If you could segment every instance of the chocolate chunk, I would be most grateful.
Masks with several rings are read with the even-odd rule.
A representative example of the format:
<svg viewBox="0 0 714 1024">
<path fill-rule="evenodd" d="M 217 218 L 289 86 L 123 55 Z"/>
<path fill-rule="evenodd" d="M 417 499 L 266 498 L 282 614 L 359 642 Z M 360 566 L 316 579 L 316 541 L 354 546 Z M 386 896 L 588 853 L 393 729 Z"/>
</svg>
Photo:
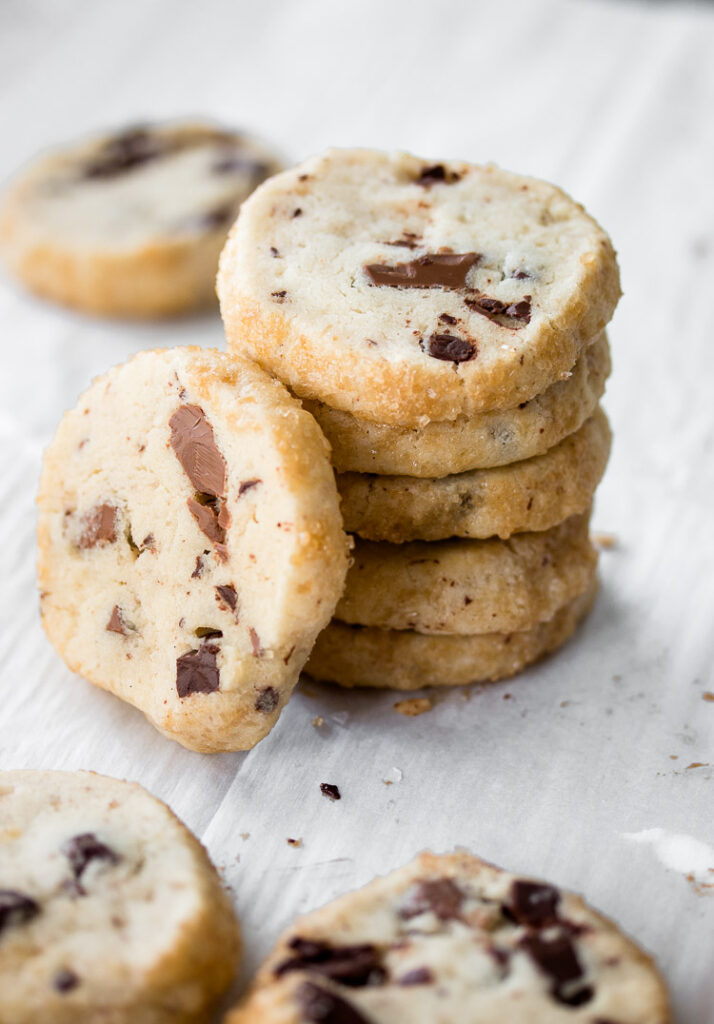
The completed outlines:
<svg viewBox="0 0 714 1024">
<path fill-rule="evenodd" d="M 157 136 L 142 128 L 133 128 L 125 131 L 108 140 L 95 158 L 86 164 L 83 172 L 85 177 L 91 179 L 104 179 L 117 176 L 157 158 L 170 151 L 172 147 Z"/>
<path fill-rule="evenodd" d="M 68 859 L 75 879 L 79 881 L 86 869 L 92 861 L 99 860 L 106 861 L 110 864 L 114 865 L 118 863 L 120 858 L 116 852 L 102 842 L 92 833 L 83 833 L 75 836 L 65 842 L 61 848 L 62 852 Z"/>
<path fill-rule="evenodd" d="M 408 263 L 403 263 L 392 266 L 385 264 L 370 264 L 364 268 L 373 285 L 393 287 L 422 288 L 433 288 L 438 287 L 451 290 L 458 290 L 466 288 L 466 278 L 470 269 L 477 264 L 481 257 L 479 253 L 430 253 Z"/>
<path fill-rule="evenodd" d="M 7 928 L 29 921 L 40 914 L 40 908 L 37 902 L 29 896 L 12 890 L 0 889 L 0 934 Z"/>
<path fill-rule="evenodd" d="M 371 1024 L 371 1022 L 341 997 L 310 982 L 305 982 L 297 990 L 295 995 L 300 1011 L 302 1019 L 312 1024 Z"/>
<path fill-rule="evenodd" d="M 216 657 L 220 650 L 218 645 L 210 643 L 203 643 L 199 648 L 188 652 L 177 659 L 177 665 L 176 686 L 179 697 L 183 698 L 198 693 L 211 693 L 219 690 L 220 678 Z"/>
<path fill-rule="evenodd" d="M 233 611 L 235 611 L 237 604 L 237 593 L 235 589 L 232 585 L 220 585 L 215 587 L 218 597 Z"/>
<path fill-rule="evenodd" d="M 331 800 L 336 801 L 341 799 L 341 794 L 338 787 L 336 785 L 327 783 L 320 783 L 320 789 L 322 794 Z"/>
<path fill-rule="evenodd" d="M 477 355 L 477 346 L 470 340 L 447 334 L 433 334 L 429 337 L 427 350 L 429 355 L 437 359 L 458 363 L 468 361 Z"/>
<path fill-rule="evenodd" d="M 417 249 L 421 238 L 416 233 L 410 232 L 404 232 L 402 238 L 392 241 L 386 241 L 381 244 L 383 244 L 395 247 L 402 247 L 410 249 Z"/>
<path fill-rule="evenodd" d="M 439 183 L 452 184 L 460 180 L 461 175 L 456 172 L 447 170 L 441 163 L 436 165 L 428 166 L 423 168 L 418 179 L 416 180 L 416 184 L 428 188 L 435 184 Z"/>
<path fill-rule="evenodd" d="M 214 627 L 204 626 L 199 626 L 194 631 L 195 636 L 201 639 L 214 638 L 221 638 L 223 634 L 222 630 Z"/>
<path fill-rule="evenodd" d="M 281 258 L 281 255 L 279 251 L 275 246 L 271 246 L 270 249 L 271 256 L 274 258 Z"/>
<path fill-rule="evenodd" d="M 292 217 L 293 219 L 298 217 L 302 215 L 303 212 L 301 208 L 295 208 L 293 212 Z"/>
<path fill-rule="evenodd" d="M 509 276 L 510 278 L 515 279 L 521 280 L 526 279 L 530 279 L 532 275 L 524 269 L 519 269 L 513 271 Z"/>
<path fill-rule="evenodd" d="M 215 497 L 224 496 L 226 483 L 226 464 L 216 444 L 212 427 L 207 421 L 203 410 L 198 406 L 187 404 L 181 406 L 172 416 L 169 422 L 171 429 L 171 446 L 184 471 L 197 491 Z"/>
<path fill-rule="evenodd" d="M 424 913 L 431 912 L 441 921 L 454 920 L 459 918 L 464 895 L 455 883 L 449 878 L 426 880 L 416 883 L 408 892 L 405 900 L 400 910 L 400 916 L 407 920 Z"/>
<path fill-rule="evenodd" d="M 505 313 L 506 316 L 526 323 L 530 323 L 531 313 L 531 297 L 527 295 L 524 299 L 514 304 L 507 306 Z"/>
<path fill-rule="evenodd" d="M 259 478 L 255 478 L 244 481 L 239 485 L 238 495 L 239 499 L 245 492 L 258 485 L 262 483 L 262 480 Z"/>
<path fill-rule="evenodd" d="M 496 322 L 500 322 L 499 317 L 518 321 L 524 324 L 530 323 L 531 309 L 531 297 L 527 296 L 519 302 L 512 304 L 508 304 L 500 300 L 484 295 L 479 295 L 475 297 L 464 298 L 464 302 L 472 311 L 477 312 Z"/>
<path fill-rule="evenodd" d="M 298 970 L 319 974 L 337 983 L 351 987 L 360 987 L 383 984 L 387 974 L 380 963 L 379 953 L 375 946 L 369 944 L 350 946 L 332 946 L 319 940 L 307 940 L 297 936 L 288 943 L 295 955 L 284 961 L 275 968 L 274 975 L 280 977 L 287 973 Z"/>
<path fill-rule="evenodd" d="M 202 556 L 197 556 L 194 570 L 191 574 L 191 578 L 200 578 L 203 573 L 205 565 L 204 560 Z"/>
<path fill-rule="evenodd" d="M 589 1001 L 594 994 L 591 987 L 580 983 L 584 973 L 571 940 L 566 934 L 561 934 L 547 938 L 540 934 L 526 935 L 519 944 L 531 958 L 539 969 L 551 980 L 551 994 L 558 1002 L 571 1006 L 579 1006 Z"/>
<path fill-rule="evenodd" d="M 153 534 L 149 532 L 145 537 L 141 543 L 140 550 L 146 550 L 155 551 L 155 539 Z"/>
<path fill-rule="evenodd" d="M 433 982 L 434 978 L 432 971 L 426 967 L 412 969 L 397 980 L 397 984 L 404 986 L 409 986 L 425 984 L 429 984 Z"/>
<path fill-rule="evenodd" d="M 78 986 L 80 982 L 78 975 L 73 971 L 67 968 L 61 968 L 54 975 L 52 984 L 55 990 L 64 993 L 72 990 Z"/>
<path fill-rule="evenodd" d="M 105 628 L 108 631 L 117 633 L 123 636 L 127 636 L 132 631 L 133 627 L 124 619 L 122 611 L 118 605 L 114 605 L 108 622 Z"/>
<path fill-rule="evenodd" d="M 277 302 L 281 303 L 285 300 L 287 293 L 285 290 L 281 290 L 277 291 L 271 292 L 271 297 Z"/>
<path fill-rule="evenodd" d="M 204 497 L 198 494 L 197 497 L 188 499 L 187 503 L 189 510 L 203 533 L 215 544 L 225 544 L 225 530 L 219 521 L 220 513 L 217 508 L 217 503 L 209 498 L 208 503 L 204 504 L 196 498 Z"/>
<path fill-rule="evenodd" d="M 451 325 L 457 324 L 457 318 L 447 313 L 442 313 L 439 317 L 439 321 Z"/>
<path fill-rule="evenodd" d="M 556 923 L 558 919 L 557 909 L 560 901 L 560 891 L 554 887 L 546 884 L 517 879 L 512 884 L 508 903 L 503 908 L 504 914 L 516 923 L 536 928 L 541 928 Z"/>
<path fill-rule="evenodd" d="M 79 549 L 90 549 L 105 543 L 114 543 L 116 539 L 116 527 L 117 509 L 114 505 L 103 503 L 94 507 L 84 514 L 81 521 L 82 529 L 78 542 Z"/>
<path fill-rule="evenodd" d="M 263 651 L 260 640 L 256 630 L 252 626 L 249 629 L 249 634 L 251 642 L 252 650 L 254 656 L 259 657 L 262 655 Z"/>
<path fill-rule="evenodd" d="M 255 702 L 255 709 L 260 712 L 269 713 L 275 710 L 279 702 L 279 693 L 272 687 L 265 687 L 259 694 Z"/>
</svg>

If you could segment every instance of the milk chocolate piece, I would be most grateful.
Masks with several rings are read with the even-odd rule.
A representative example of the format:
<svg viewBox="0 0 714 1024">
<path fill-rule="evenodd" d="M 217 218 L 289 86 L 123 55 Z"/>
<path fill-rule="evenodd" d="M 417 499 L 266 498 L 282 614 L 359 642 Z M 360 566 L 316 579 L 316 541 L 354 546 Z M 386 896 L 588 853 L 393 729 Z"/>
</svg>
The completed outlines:
<svg viewBox="0 0 714 1024">
<path fill-rule="evenodd" d="M 187 502 L 189 510 L 204 534 L 216 545 L 222 545 L 225 541 L 225 530 L 220 521 L 220 513 L 216 507 L 217 502 L 211 502 L 204 504 L 195 498 L 189 498 Z"/>
<path fill-rule="evenodd" d="M 108 631 L 117 633 L 123 636 L 127 636 L 131 632 L 132 628 L 125 620 L 122 611 L 118 605 L 114 605 L 108 622 L 105 628 Z"/>
<path fill-rule="evenodd" d="M 117 507 L 108 503 L 102 503 L 92 508 L 83 515 L 81 520 L 82 530 L 78 542 L 79 549 L 90 549 L 105 543 L 114 543 L 116 539 L 116 525 Z"/>
<path fill-rule="evenodd" d="M 215 587 L 218 598 L 222 601 L 233 611 L 236 610 L 238 597 L 235 588 L 231 585 L 220 585 Z"/>
<path fill-rule="evenodd" d="M 217 664 L 217 655 L 221 649 L 218 645 L 210 643 L 203 643 L 199 648 L 188 652 L 177 659 L 177 667 L 176 686 L 179 697 L 183 698 L 198 693 L 211 693 L 219 690 L 220 676 Z"/>
<path fill-rule="evenodd" d="M 477 346 L 470 340 L 456 336 L 447 334 L 436 333 L 429 336 L 427 350 L 429 355 L 437 359 L 458 363 L 470 360 L 477 354 Z"/>
<path fill-rule="evenodd" d="M 481 254 L 471 253 L 429 253 L 410 262 L 393 265 L 381 264 L 366 265 L 364 269 L 373 285 L 406 288 L 434 288 L 438 287 L 450 290 L 466 289 L 466 278 L 469 271 L 481 259 Z"/>
<path fill-rule="evenodd" d="M 551 981 L 551 995 L 560 1003 L 571 1006 L 579 1006 L 591 1000 L 594 994 L 592 986 L 580 984 L 584 973 L 571 939 L 563 933 L 547 938 L 542 934 L 528 934 L 521 940 L 520 945 L 531 958 L 536 965 Z"/>
<path fill-rule="evenodd" d="M 400 916 L 407 920 L 426 912 L 432 912 L 440 921 L 445 921 L 459 918 L 464 895 L 455 883 L 449 877 L 435 880 L 426 880 L 417 883 L 408 891 L 405 901 L 400 910 Z"/>
<path fill-rule="evenodd" d="M 202 409 L 196 405 L 184 404 L 170 417 L 171 437 L 171 445 L 184 471 L 197 491 L 215 497 L 224 496 L 226 484 L 226 464 L 215 442 L 213 430 L 208 422 Z"/>
</svg>

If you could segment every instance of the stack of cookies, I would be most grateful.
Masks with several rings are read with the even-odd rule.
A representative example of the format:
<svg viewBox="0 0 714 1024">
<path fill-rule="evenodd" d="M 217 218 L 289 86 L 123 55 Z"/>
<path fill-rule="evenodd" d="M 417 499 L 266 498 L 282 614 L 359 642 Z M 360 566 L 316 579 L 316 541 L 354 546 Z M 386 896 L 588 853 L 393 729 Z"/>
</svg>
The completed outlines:
<svg viewBox="0 0 714 1024">
<path fill-rule="evenodd" d="M 605 328 L 620 296 L 618 268 L 610 240 L 583 208 L 554 186 L 494 168 L 457 163 L 431 165 L 411 155 L 335 150 L 269 180 L 245 203 L 222 256 L 218 289 L 230 350 L 249 356 L 288 385 L 317 419 L 332 446 L 345 526 L 355 536 L 354 559 L 336 616 L 319 638 L 307 667 L 312 676 L 344 684 L 406 689 L 504 678 L 566 641 L 593 601 L 597 558 L 588 536 L 589 511 L 610 450 L 609 425 L 598 405 L 610 367 Z"/>
</svg>

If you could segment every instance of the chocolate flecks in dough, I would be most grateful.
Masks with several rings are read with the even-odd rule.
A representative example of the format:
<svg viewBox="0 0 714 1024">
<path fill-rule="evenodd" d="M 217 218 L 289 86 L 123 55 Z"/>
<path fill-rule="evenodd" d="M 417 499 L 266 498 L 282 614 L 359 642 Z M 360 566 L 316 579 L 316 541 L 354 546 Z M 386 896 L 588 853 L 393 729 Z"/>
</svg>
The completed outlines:
<svg viewBox="0 0 714 1024">
<path fill-rule="evenodd" d="M 215 627 L 205 626 L 199 626 L 194 631 L 194 635 L 200 639 L 221 638 L 223 635 L 223 631 Z"/>
<path fill-rule="evenodd" d="M 240 483 L 238 491 L 238 496 L 239 498 L 245 493 L 249 490 L 257 486 L 263 482 L 260 478 L 253 478 Z"/>
<path fill-rule="evenodd" d="M 521 280 L 526 279 L 531 279 L 532 275 L 524 269 L 517 269 L 507 276 L 513 279 Z"/>
<path fill-rule="evenodd" d="M 74 989 L 80 984 L 80 980 L 77 974 L 73 971 L 67 968 L 61 968 L 54 975 L 52 983 L 54 989 L 59 992 L 63 993 L 68 992 Z"/>
<path fill-rule="evenodd" d="M 96 860 L 105 861 L 111 865 L 116 865 L 120 860 L 119 855 L 96 837 L 93 833 L 84 833 L 75 836 L 66 841 L 61 848 L 63 854 L 68 858 L 75 880 L 79 881 L 89 864 Z"/>
<path fill-rule="evenodd" d="M 282 258 L 280 253 L 278 249 L 274 246 L 270 246 L 270 253 L 273 258 Z"/>
<path fill-rule="evenodd" d="M 84 166 L 83 176 L 90 179 L 103 179 L 115 177 L 157 158 L 170 151 L 171 147 L 165 141 L 143 128 L 132 128 L 114 136 L 106 142 L 96 157 Z"/>
<path fill-rule="evenodd" d="M 148 533 L 142 541 L 140 547 L 140 551 L 148 550 L 152 552 L 156 552 L 156 543 L 154 535 L 152 533 Z"/>
<path fill-rule="evenodd" d="M 277 978 L 296 970 L 317 973 L 337 983 L 351 987 L 361 987 L 382 984 L 387 974 L 381 965 L 379 953 L 375 946 L 368 944 L 349 946 L 333 946 L 319 940 L 304 939 L 296 935 L 288 944 L 294 955 L 275 967 L 274 974 Z"/>
<path fill-rule="evenodd" d="M 457 920 L 460 916 L 464 895 L 457 885 L 449 877 L 435 880 L 426 880 L 416 883 L 407 893 L 406 898 L 400 910 L 400 916 L 407 920 L 424 913 L 432 912 L 440 921 Z"/>
<path fill-rule="evenodd" d="M 255 709 L 260 712 L 265 713 L 270 713 L 275 710 L 279 702 L 279 693 L 272 687 L 265 687 L 258 695 L 255 702 Z"/>
<path fill-rule="evenodd" d="M 434 288 L 438 287 L 450 290 L 459 290 L 467 288 L 466 279 L 469 270 L 479 262 L 481 255 L 474 252 L 468 253 L 430 253 L 420 257 L 413 261 L 392 266 L 385 264 L 368 264 L 364 268 L 372 284 L 378 286 L 409 288 Z"/>
<path fill-rule="evenodd" d="M 204 557 L 200 555 L 196 557 L 196 562 L 194 570 L 191 574 L 191 578 L 199 578 L 202 576 L 205 566 Z M 205 551 L 204 554 L 208 554 Z"/>
<path fill-rule="evenodd" d="M 196 650 L 192 650 L 181 656 L 177 660 L 176 686 L 179 697 L 183 698 L 198 693 L 211 693 L 219 690 L 220 676 L 217 664 L 217 655 L 221 649 L 218 645 L 210 643 L 204 643 Z"/>
<path fill-rule="evenodd" d="M 432 357 L 440 360 L 458 363 L 469 361 L 477 355 L 477 346 L 470 340 L 447 334 L 431 334 L 428 340 L 427 352 Z"/>
<path fill-rule="evenodd" d="M 286 290 L 281 290 L 277 291 L 271 292 L 271 296 L 276 302 L 281 303 L 285 301 L 287 294 Z"/>
<path fill-rule="evenodd" d="M 195 405 L 187 404 L 182 406 L 170 417 L 171 437 L 170 442 L 176 456 L 188 478 L 198 492 L 217 498 L 225 495 L 226 477 L 226 463 L 216 444 L 212 427 L 208 422 L 202 409 Z"/>
<path fill-rule="evenodd" d="M 558 918 L 558 908 L 561 896 L 559 890 L 552 886 L 547 884 L 517 879 L 512 883 L 508 901 L 502 908 L 505 916 L 519 924 L 526 925 L 535 928 L 542 928 L 557 922 Z"/>
<path fill-rule="evenodd" d="M 116 537 L 117 507 L 108 503 L 103 503 L 94 507 L 84 514 L 81 521 L 82 530 L 78 542 L 79 549 L 90 549 L 105 543 L 115 543 Z"/>
<path fill-rule="evenodd" d="M 125 619 L 122 609 L 118 605 L 114 605 L 105 629 L 107 631 L 116 633 L 127 637 L 131 632 L 135 631 L 135 627 Z"/>
<path fill-rule="evenodd" d="M 457 323 L 457 318 L 447 313 L 442 313 L 439 317 L 439 321 L 446 324 L 453 325 Z"/>
<path fill-rule="evenodd" d="M 0 934 L 7 928 L 27 922 L 40 914 L 40 908 L 37 902 L 28 895 L 12 890 L 0 889 Z"/>
<path fill-rule="evenodd" d="M 327 783 L 320 783 L 320 789 L 322 794 L 329 799 L 333 801 L 337 801 L 341 799 L 341 794 L 339 789 L 336 785 Z"/>
<path fill-rule="evenodd" d="M 249 634 L 251 642 L 252 652 L 254 656 L 259 657 L 263 654 L 263 650 L 258 633 L 253 627 L 249 627 Z"/>
<path fill-rule="evenodd" d="M 292 214 L 293 219 L 298 217 L 302 215 L 303 213 L 302 209 L 298 207 L 299 208 L 295 208 Z"/>
<path fill-rule="evenodd" d="M 219 603 L 222 602 L 229 607 L 231 611 L 235 611 L 237 606 L 238 598 L 235 588 L 232 585 L 228 584 L 226 585 L 220 585 L 215 587 L 216 592 Z"/>
<path fill-rule="evenodd" d="M 461 175 L 455 172 L 450 171 L 441 164 L 430 166 L 425 166 L 422 170 L 419 177 L 416 181 L 416 184 L 428 188 L 437 183 L 452 184 L 460 180 Z"/>
<path fill-rule="evenodd" d="M 515 303 L 509 304 L 502 301 L 485 295 L 480 294 L 472 297 L 465 298 L 464 301 L 468 308 L 486 317 L 494 322 L 501 324 L 502 320 L 514 320 L 522 326 L 529 323 L 531 318 L 531 296 L 525 296 L 523 300 Z M 503 327 L 509 324 L 502 324 Z"/>
<path fill-rule="evenodd" d="M 421 237 L 415 233 L 404 231 L 402 238 L 396 240 L 383 242 L 382 244 L 395 247 L 401 247 L 411 249 L 417 249 L 421 241 Z"/>
<path fill-rule="evenodd" d="M 310 982 L 305 982 L 297 990 L 295 994 L 302 1018 L 310 1024 L 370 1024 L 372 1023 L 346 1001 L 332 991 L 328 991 Z"/>
<path fill-rule="evenodd" d="M 432 971 L 426 967 L 412 969 L 397 980 L 397 984 L 404 986 L 409 986 L 425 984 L 429 984 L 433 982 L 434 978 Z"/>
<path fill-rule="evenodd" d="M 571 1006 L 582 1005 L 592 999 L 594 992 L 590 986 L 579 984 L 583 976 L 583 971 L 571 939 L 563 933 L 547 938 L 542 934 L 531 934 L 524 937 L 519 944 L 542 972 L 551 980 L 551 994 L 558 1002 Z"/>
</svg>

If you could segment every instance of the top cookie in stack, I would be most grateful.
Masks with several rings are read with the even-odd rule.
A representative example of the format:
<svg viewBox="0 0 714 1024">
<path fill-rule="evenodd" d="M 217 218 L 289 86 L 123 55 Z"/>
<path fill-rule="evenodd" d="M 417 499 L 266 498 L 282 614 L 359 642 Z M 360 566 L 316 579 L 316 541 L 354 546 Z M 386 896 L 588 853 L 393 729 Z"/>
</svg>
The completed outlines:
<svg viewBox="0 0 714 1024">
<path fill-rule="evenodd" d="M 410 155 L 357 151 L 330 151 L 268 181 L 245 203 L 222 256 L 218 288 L 229 344 L 267 367 L 304 399 L 331 441 L 348 529 L 378 545 L 357 541 L 356 560 L 337 618 L 362 627 L 347 646 L 354 652 L 361 643 L 366 661 L 359 673 L 320 660 L 334 623 L 319 642 L 310 670 L 346 682 L 373 682 L 379 649 L 379 686 L 465 681 L 448 676 L 457 636 L 462 650 L 482 650 L 486 638 L 497 655 L 510 633 L 555 635 L 553 601 L 561 618 L 593 588 L 595 556 L 586 543 L 587 513 L 609 451 L 609 427 L 597 404 L 610 368 L 605 328 L 620 295 L 617 261 L 609 238 L 583 208 L 554 186 L 497 169 L 460 163 L 431 164 Z M 382 560 L 402 601 L 402 614 L 380 622 L 355 619 L 349 609 L 369 606 L 369 579 L 384 576 L 371 568 Z M 423 580 L 412 569 L 426 558 L 436 563 L 430 598 L 442 607 L 444 588 L 459 593 L 462 607 L 435 620 L 424 614 Z M 523 659 L 472 659 L 470 678 L 492 678 L 510 673 L 554 643 L 534 639 Z M 499 632 L 484 633 L 484 608 L 468 591 L 477 591 L 486 563 L 503 588 L 490 591 Z M 384 652 L 397 645 L 413 650 L 413 666 L 397 675 L 384 668 Z M 543 568 L 532 568 L 539 545 L 574 542 L 577 557 L 542 556 Z M 440 668 L 438 677 L 419 668 L 425 661 L 425 636 Z M 519 547 L 487 539 L 527 532 Z M 446 555 L 463 572 L 440 574 L 437 567 Z M 544 538 L 572 516 L 582 517 L 552 537 Z M 446 540 L 445 554 L 425 543 Z M 474 550 L 485 542 L 489 555 Z"/>
</svg>

